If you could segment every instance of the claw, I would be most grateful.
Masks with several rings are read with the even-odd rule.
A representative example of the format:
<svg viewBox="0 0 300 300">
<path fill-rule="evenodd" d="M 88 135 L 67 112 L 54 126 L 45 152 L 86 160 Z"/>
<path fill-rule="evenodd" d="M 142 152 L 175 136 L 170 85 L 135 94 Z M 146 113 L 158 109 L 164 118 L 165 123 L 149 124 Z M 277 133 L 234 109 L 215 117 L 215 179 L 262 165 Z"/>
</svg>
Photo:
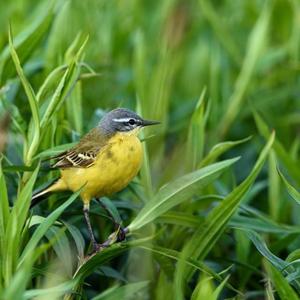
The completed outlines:
<svg viewBox="0 0 300 300">
<path fill-rule="evenodd" d="M 120 242 L 126 239 L 126 232 L 123 227 L 119 226 L 118 229 L 117 241 Z"/>
<path fill-rule="evenodd" d="M 96 253 L 101 251 L 105 248 L 109 246 L 108 245 L 95 243 L 94 245 L 93 243 L 93 253 Z"/>
</svg>

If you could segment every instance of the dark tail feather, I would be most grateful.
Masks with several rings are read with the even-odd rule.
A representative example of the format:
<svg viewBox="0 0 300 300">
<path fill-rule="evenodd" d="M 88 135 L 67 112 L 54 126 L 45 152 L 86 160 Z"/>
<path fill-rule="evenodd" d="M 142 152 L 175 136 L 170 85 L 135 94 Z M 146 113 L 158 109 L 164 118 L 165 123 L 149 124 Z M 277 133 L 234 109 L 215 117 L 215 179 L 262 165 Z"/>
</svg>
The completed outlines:
<svg viewBox="0 0 300 300">
<path fill-rule="evenodd" d="M 57 179 L 55 179 L 55 181 L 53 181 L 46 186 L 46 187 L 39 191 L 33 194 L 31 201 L 30 208 L 34 207 L 36 205 L 41 202 L 45 199 L 46 199 L 48 195 L 51 191 L 50 192 L 50 187 L 56 182 L 57 182 Z"/>
</svg>

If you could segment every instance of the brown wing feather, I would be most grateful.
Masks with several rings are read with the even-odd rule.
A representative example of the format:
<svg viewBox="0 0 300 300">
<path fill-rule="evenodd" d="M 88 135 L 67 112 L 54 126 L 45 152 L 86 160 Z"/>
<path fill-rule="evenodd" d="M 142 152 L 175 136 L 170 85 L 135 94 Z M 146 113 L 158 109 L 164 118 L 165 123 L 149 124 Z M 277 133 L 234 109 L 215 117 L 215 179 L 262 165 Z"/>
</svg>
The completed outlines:
<svg viewBox="0 0 300 300">
<path fill-rule="evenodd" d="M 98 154 L 103 146 L 106 145 L 109 138 L 109 136 L 105 135 L 100 132 L 99 128 L 94 128 L 79 141 L 79 143 L 69 150 L 62 153 L 54 157 L 55 161 L 51 166 L 53 168 L 70 168 L 72 167 L 85 168 L 89 167 L 93 165 Z"/>
</svg>

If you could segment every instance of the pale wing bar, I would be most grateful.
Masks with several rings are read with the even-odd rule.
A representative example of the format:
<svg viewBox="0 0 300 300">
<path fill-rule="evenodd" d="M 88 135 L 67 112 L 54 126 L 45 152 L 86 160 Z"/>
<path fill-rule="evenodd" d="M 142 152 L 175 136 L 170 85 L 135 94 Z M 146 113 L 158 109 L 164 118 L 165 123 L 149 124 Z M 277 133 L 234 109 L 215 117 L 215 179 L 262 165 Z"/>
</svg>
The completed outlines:
<svg viewBox="0 0 300 300">
<path fill-rule="evenodd" d="M 59 160 L 52 165 L 50 166 L 53 168 L 58 168 L 83 167 L 87 168 L 93 165 L 95 161 L 97 155 L 97 151 L 82 152 L 70 151 L 65 153 L 64 153 L 55 159 Z"/>
</svg>

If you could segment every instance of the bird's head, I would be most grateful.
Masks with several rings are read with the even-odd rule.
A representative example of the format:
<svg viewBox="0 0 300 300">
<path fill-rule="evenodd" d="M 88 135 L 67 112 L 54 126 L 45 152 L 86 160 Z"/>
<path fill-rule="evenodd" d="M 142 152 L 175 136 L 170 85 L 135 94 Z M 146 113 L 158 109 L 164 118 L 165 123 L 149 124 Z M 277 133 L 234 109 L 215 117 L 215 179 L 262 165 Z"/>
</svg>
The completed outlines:
<svg viewBox="0 0 300 300">
<path fill-rule="evenodd" d="M 99 127 L 107 133 L 112 134 L 118 132 L 132 134 L 137 134 L 140 129 L 146 126 L 155 125 L 161 123 L 157 121 L 146 120 L 142 118 L 134 112 L 128 109 L 123 108 L 119 108 L 111 111 L 106 114 L 99 123 Z"/>
</svg>

